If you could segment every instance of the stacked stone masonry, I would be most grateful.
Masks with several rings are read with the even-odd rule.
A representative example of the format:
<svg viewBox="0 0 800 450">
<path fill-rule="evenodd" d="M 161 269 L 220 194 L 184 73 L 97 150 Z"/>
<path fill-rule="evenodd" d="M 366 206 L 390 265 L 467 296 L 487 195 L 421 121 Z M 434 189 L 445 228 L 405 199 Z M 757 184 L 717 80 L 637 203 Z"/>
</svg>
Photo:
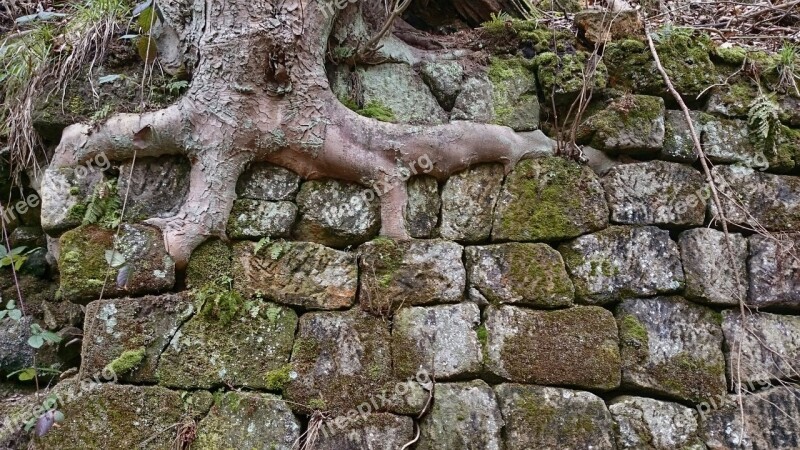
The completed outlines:
<svg viewBox="0 0 800 450">
<path fill-rule="evenodd" d="M 41 186 L 44 200 L 40 223 L 17 227 L 17 239 L 50 243 L 48 256 L 60 266 L 58 295 L 28 261 L 20 276 L 35 318 L 46 329 L 82 332 L 79 372 L 49 390 L 62 401 L 65 423 L 31 442 L 34 449 L 170 447 L 183 424 L 191 424 L 197 449 L 240 448 L 289 449 L 311 425 L 321 425 L 317 449 L 399 449 L 419 435 L 415 449 L 800 449 L 800 390 L 794 386 L 800 357 L 800 270 L 796 254 L 800 238 L 800 143 L 781 145 L 782 156 L 766 153 L 748 140 L 746 114 L 721 86 L 711 91 L 691 113 L 710 161 L 733 232 L 726 236 L 684 121 L 645 59 L 641 40 L 611 42 L 595 87 L 634 91 L 599 103 L 579 126 L 578 140 L 607 155 L 605 167 L 591 167 L 557 156 L 522 161 L 507 174 L 501 164 L 479 164 L 441 181 L 423 174 L 409 178 L 406 223 L 413 240 L 397 242 L 380 236 L 380 203 L 367 186 L 333 180 L 306 180 L 283 168 L 255 163 L 240 177 L 226 233 L 231 241 L 209 240 L 195 250 L 184 274 L 177 273 L 157 230 L 139 219 L 168 216 L 185 194 L 190 179 L 182 160 L 148 161 L 136 169 L 145 181 L 169 172 L 172 181 L 160 187 L 132 183 L 130 216 L 119 234 L 97 225 L 82 225 L 75 213 L 108 174 L 79 179 L 70 169 L 46 170 Z M 577 94 L 568 71 L 553 73 L 556 67 L 583 63 L 584 56 L 543 52 L 532 67 L 525 60 L 494 58 L 485 74 L 465 74 L 460 63 L 425 63 L 418 73 L 401 63 L 360 70 L 365 98 L 383 101 L 406 123 L 441 123 L 450 118 L 500 123 L 522 131 L 537 129 L 545 104 L 569 104 Z M 35 354 L 24 345 L 30 324 L 0 321 L 0 361 L 4 375 L 31 365 Z M 678 80 L 678 88 L 691 99 L 701 92 L 691 81 L 714 83 L 701 72 L 716 73 L 713 50 L 693 62 L 701 75 Z M 69 349 L 46 346 L 35 355 L 39 364 L 76 361 Z M 0 410 L 12 422 L 36 401 L 28 397 Z M 797 113 L 781 105 L 782 126 L 797 133 Z M 3 299 L 13 295 L 11 275 L 0 272 Z M 414 96 L 386 96 L 397 84 Z M 137 357 L 118 374 L 124 355 Z M 740 303 L 753 308 L 743 318 Z M 158 191 L 171 193 L 157 203 Z"/>
</svg>

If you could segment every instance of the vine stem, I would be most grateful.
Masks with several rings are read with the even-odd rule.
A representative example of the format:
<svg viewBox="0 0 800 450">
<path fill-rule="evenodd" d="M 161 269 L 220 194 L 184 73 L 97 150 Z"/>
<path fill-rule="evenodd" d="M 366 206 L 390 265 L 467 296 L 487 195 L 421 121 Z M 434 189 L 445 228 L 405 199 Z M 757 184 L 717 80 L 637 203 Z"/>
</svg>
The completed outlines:
<svg viewBox="0 0 800 450">
<path fill-rule="evenodd" d="M 730 260 L 734 261 L 733 253 L 730 240 L 730 232 L 728 226 L 728 220 L 725 214 L 718 190 L 714 180 L 708 160 L 703 150 L 702 145 L 690 114 L 689 109 L 676 89 L 662 64 L 654 43 L 651 36 L 649 24 L 646 17 L 642 17 L 645 28 L 645 34 L 649 49 L 656 65 L 658 71 L 661 75 L 666 85 L 668 90 L 679 106 L 689 129 L 695 152 L 698 156 L 704 173 L 712 194 L 713 199 L 724 233 L 726 251 Z M 741 423 L 740 436 L 744 436 L 745 416 L 741 384 L 741 355 L 742 347 L 739 343 L 734 385 L 736 390 L 738 406 L 740 411 Z M 745 328 L 745 317 L 748 310 L 741 292 L 736 292 L 736 298 L 739 305 L 742 327 Z M 737 289 L 742 285 L 738 272 L 734 271 Z"/>
</svg>

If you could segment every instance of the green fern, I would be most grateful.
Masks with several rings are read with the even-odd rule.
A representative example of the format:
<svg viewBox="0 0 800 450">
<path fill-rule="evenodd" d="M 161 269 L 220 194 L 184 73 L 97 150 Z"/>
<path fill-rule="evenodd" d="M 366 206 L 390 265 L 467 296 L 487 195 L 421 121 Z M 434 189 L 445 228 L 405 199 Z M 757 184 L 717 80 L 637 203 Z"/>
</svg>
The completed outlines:
<svg viewBox="0 0 800 450">
<path fill-rule="evenodd" d="M 749 106 L 748 117 L 748 124 L 751 130 L 753 136 L 757 138 L 756 143 L 766 153 L 774 154 L 776 142 L 778 141 L 781 126 L 779 118 L 779 107 L 774 97 L 774 94 L 766 95 L 760 92 Z"/>
<path fill-rule="evenodd" d="M 82 223 L 84 225 L 97 224 L 105 228 L 112 229 L 118 227 L 121 221 L 121 201 L 117 193 L 117 189 L 116 180 L 112 180 L 102 183 L 98 183 L 88 201 Z"/>
</svg>

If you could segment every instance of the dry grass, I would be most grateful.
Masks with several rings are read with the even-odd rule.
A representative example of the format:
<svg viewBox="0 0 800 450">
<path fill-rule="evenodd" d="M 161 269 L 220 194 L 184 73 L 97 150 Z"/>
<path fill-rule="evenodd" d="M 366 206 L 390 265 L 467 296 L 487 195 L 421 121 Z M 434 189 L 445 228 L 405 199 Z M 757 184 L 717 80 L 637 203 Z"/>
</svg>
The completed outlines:
<svg viewBox="0 0 800 450">
<path fill-rule="evenodd" d="M 37 151 L 41 148 L 41 142 L 33 127 L 33 115 L 35 106 L 55 90 L 60 91 L 62 103 L 68 83 L 87 66 L 91 84 L 93 77 L 93 69 L 103 58 L 130 11 L 125 0 L 92 0 L 74 7 L 67 12 L 67 19 L 59 22 L 45 23 L 35 22 L 32 27 L 11 32 L 0 42 L 0 96 L 4 100 L 0 112 L 2 123 L 0 138 L 5 138 L 10 149 L 12 170 L 16 174 L 27 168 L 38 169 Z"/>
</svg>

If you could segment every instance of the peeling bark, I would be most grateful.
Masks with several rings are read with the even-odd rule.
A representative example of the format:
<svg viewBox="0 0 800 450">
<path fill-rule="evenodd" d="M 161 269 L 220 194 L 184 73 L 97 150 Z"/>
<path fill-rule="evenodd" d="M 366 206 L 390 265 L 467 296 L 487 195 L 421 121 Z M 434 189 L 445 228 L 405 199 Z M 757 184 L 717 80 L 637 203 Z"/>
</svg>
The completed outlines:
<svg viewBox="0 0 800 450">
<path fill-rule="evenodd" d="M 182 62 L 170 61 L 171 66 L 195 62 L 190 90 L 175 104 L 157 113 L 117 115 L 95 130 L 79 123 L 66 128 L 52 164 L 57 167 L 79 164 L 102 152 L 114 160 L 169 154 L 185 154 L 193 165 L 187 201 L 173 218 L 149 220 L 163 230 L 167 248 L 179 267 L 184 267 L 193 249 L 209 236 L 224 236 L 226 221 L 234 202 L 237 178 L 250 161 L 265 161 L 291 169 L 307 179 L 328 177 L 369 184 L 400 165 L 407 166 L 425 154 L 435 163 L 432 175 L 442 179 L 475 163 L 502 162 L 508 171 L 522 158 L 553 154 L 554 143 L 540 132 L 516 133 L 506 127 L 457 121 L 441 126 L 412 126 L 384 123 L 357 115 L 342 105 L 331 92 L 325 70 L 326 47 L 335 16 L 326 17 L 320 0 L 196 0 L 163 5 L 164 17 L 177 23 L 161 23 L 165 35 L 181 37 L 186 56 Z M 381 198 L 383 235 L 407 239 L 403 216 L 407 195 L 404 185 Z M 415 50 L 415 55 L 424 60 L 424 50 Z"/>
</svg>

